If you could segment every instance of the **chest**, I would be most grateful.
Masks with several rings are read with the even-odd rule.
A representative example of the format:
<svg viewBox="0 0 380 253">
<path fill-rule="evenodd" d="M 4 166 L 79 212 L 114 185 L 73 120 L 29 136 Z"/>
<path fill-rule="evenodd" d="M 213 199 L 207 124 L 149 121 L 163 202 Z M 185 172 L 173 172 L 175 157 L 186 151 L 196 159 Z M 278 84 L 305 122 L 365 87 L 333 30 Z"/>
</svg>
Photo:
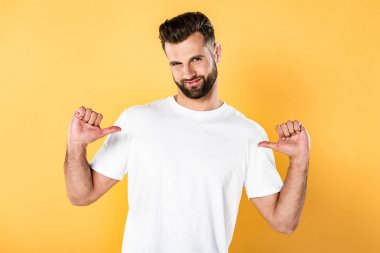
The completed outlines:
<svg viewBox="0 0 380 253">
<path fill-rule="evenodd" d="M 166 180 L 181 181 L 187 182 L 192 179 L 198 183 L 204 181 L 208 184 L 222 184 L 226 183 L 233 178 L 238 179 L 242 179 L 247 162 L 247 155 L 248 141 L 239 135 L 236 130 L 227 124 L 203 124 L 195 122 L 178 121 L 161 121 L 152 125 L 147 122 L 139 126 L 135 131 L 130 144 L 130 164 L 129 173 L 146 177 L 156 180 L 164 177 Z"/>
</svg>

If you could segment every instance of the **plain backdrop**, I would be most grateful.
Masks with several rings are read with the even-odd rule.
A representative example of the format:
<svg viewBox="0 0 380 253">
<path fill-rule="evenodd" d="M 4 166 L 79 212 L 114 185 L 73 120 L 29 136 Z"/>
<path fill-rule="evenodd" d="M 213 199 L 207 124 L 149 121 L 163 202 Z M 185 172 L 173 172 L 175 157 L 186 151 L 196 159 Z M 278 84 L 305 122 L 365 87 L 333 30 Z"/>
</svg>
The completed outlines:
<svg viewBox="0 0 380 253">
<path fill-rule="evenodd" d="M 277 141 L 275 126 L 288 120 L 301 120 L 311 136 L 311 155 L 306 202 L 298 229 L 291 235 L 281 234 L 270 228 L 243 191 L 235 232 L 230 249 L 230 253 L 359 252 L 380 252 L 380 244 L 378 239 L 380 203 L 378 195 L 380 176 L 379 168 L 380 90 L 379 1 L 148 1 L 18 1 L 0 0 L 0 101 L 1 139 L 0 214 L 0 252 L 120 252 L 125 220 L 128 211 L 127 196 L 128 176 L 90 207 L 72 207 L 66 195 L 63 167 L 69 122 L 76 109 L 82 105 L 104 114 L 103 127 L 111 126 L 124 109 L 135 104 L 144 104 L 176 93 L 176 88 L 158 38 L 158 26 L 167 19 L 187 11 L 201 11 L 209 17 L 214 26 L 217 40 L 222 46 L 222 59 L 218 66 L 220 98 L 263 126 L 267 132 L 270 140 Z M 288 167 L 288 157 L 275 152 L 276 164 L 281 177 L 285 180 Z M 90 145 L 87 154 L 89 160 L 103 143 L 104 138 Z"/>
</svg>

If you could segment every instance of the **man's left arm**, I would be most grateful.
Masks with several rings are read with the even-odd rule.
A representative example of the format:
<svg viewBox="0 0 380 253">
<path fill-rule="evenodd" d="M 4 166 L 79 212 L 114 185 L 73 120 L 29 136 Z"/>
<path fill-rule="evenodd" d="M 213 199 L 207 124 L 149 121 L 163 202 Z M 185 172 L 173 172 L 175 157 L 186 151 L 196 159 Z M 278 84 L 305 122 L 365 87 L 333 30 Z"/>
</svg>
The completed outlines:
<svg viewBox="0 0 380 253">
<path fill-rule="evenodd" d="M 283 153 L 289 157 L 290 163 L 285 182 L 280 192 L 268 196 L 251 198 L 251 200 L 270 225 L 279 232 L 289 234 L 294 232 L 299 222 L 305 199 L 310 151 L 310 137 L 306 130 L 299 121 L 289 121 L 286 123 L 276 126 L 276 130 L 279 136 L 279 141 L 275 143 L 264 141 L 258 144 L 259 147 L 270 148 L 276 151 Z"/>
</svg>

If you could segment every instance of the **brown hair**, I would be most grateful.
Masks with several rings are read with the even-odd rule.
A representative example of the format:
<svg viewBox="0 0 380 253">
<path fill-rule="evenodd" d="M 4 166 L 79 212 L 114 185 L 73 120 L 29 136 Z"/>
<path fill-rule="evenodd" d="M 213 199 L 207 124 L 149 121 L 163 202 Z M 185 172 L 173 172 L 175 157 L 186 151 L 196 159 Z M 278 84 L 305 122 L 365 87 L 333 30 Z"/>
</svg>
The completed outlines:
<svg viewBox="0 0 380 253">
<path fill-rule="evenodd" d="M 203 36 L 205 45 L 213 45 L 215 41 L 214 33 L 214 29 L 210 21 L 203 13 L 199 12 L 186 12 L 162 23 L 159 28 L 159 38 L 161 42 L 163 48 L 165 51 L 165 42 L 174 43 L 178 43 L 184 41 L 189 36 L 195 32 L 200 32 Z"/>
</svg>

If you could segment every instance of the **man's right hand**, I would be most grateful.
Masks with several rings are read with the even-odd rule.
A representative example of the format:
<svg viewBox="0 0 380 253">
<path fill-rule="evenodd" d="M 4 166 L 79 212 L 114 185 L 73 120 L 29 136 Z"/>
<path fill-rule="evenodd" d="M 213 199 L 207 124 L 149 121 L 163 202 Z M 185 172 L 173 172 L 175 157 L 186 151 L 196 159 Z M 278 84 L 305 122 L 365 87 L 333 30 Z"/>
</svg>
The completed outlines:
<svg viewBox="0 0 380 253">
<path fill-rule="evenodd" d="M 100 129 L 100 123 L 103 117 L 102 114 L 92 111 L 92 109 L 81 106 L 75 113 L 70 124 L 69 134 L 68 139 L 68 144 L 75 144 L 85 146 L 90 143 L 105 136 L 105 135 L 116 132 L 121 131 L 121 128 L 117 126 L 113 126 L 106 128 Z"/>
</svg>

